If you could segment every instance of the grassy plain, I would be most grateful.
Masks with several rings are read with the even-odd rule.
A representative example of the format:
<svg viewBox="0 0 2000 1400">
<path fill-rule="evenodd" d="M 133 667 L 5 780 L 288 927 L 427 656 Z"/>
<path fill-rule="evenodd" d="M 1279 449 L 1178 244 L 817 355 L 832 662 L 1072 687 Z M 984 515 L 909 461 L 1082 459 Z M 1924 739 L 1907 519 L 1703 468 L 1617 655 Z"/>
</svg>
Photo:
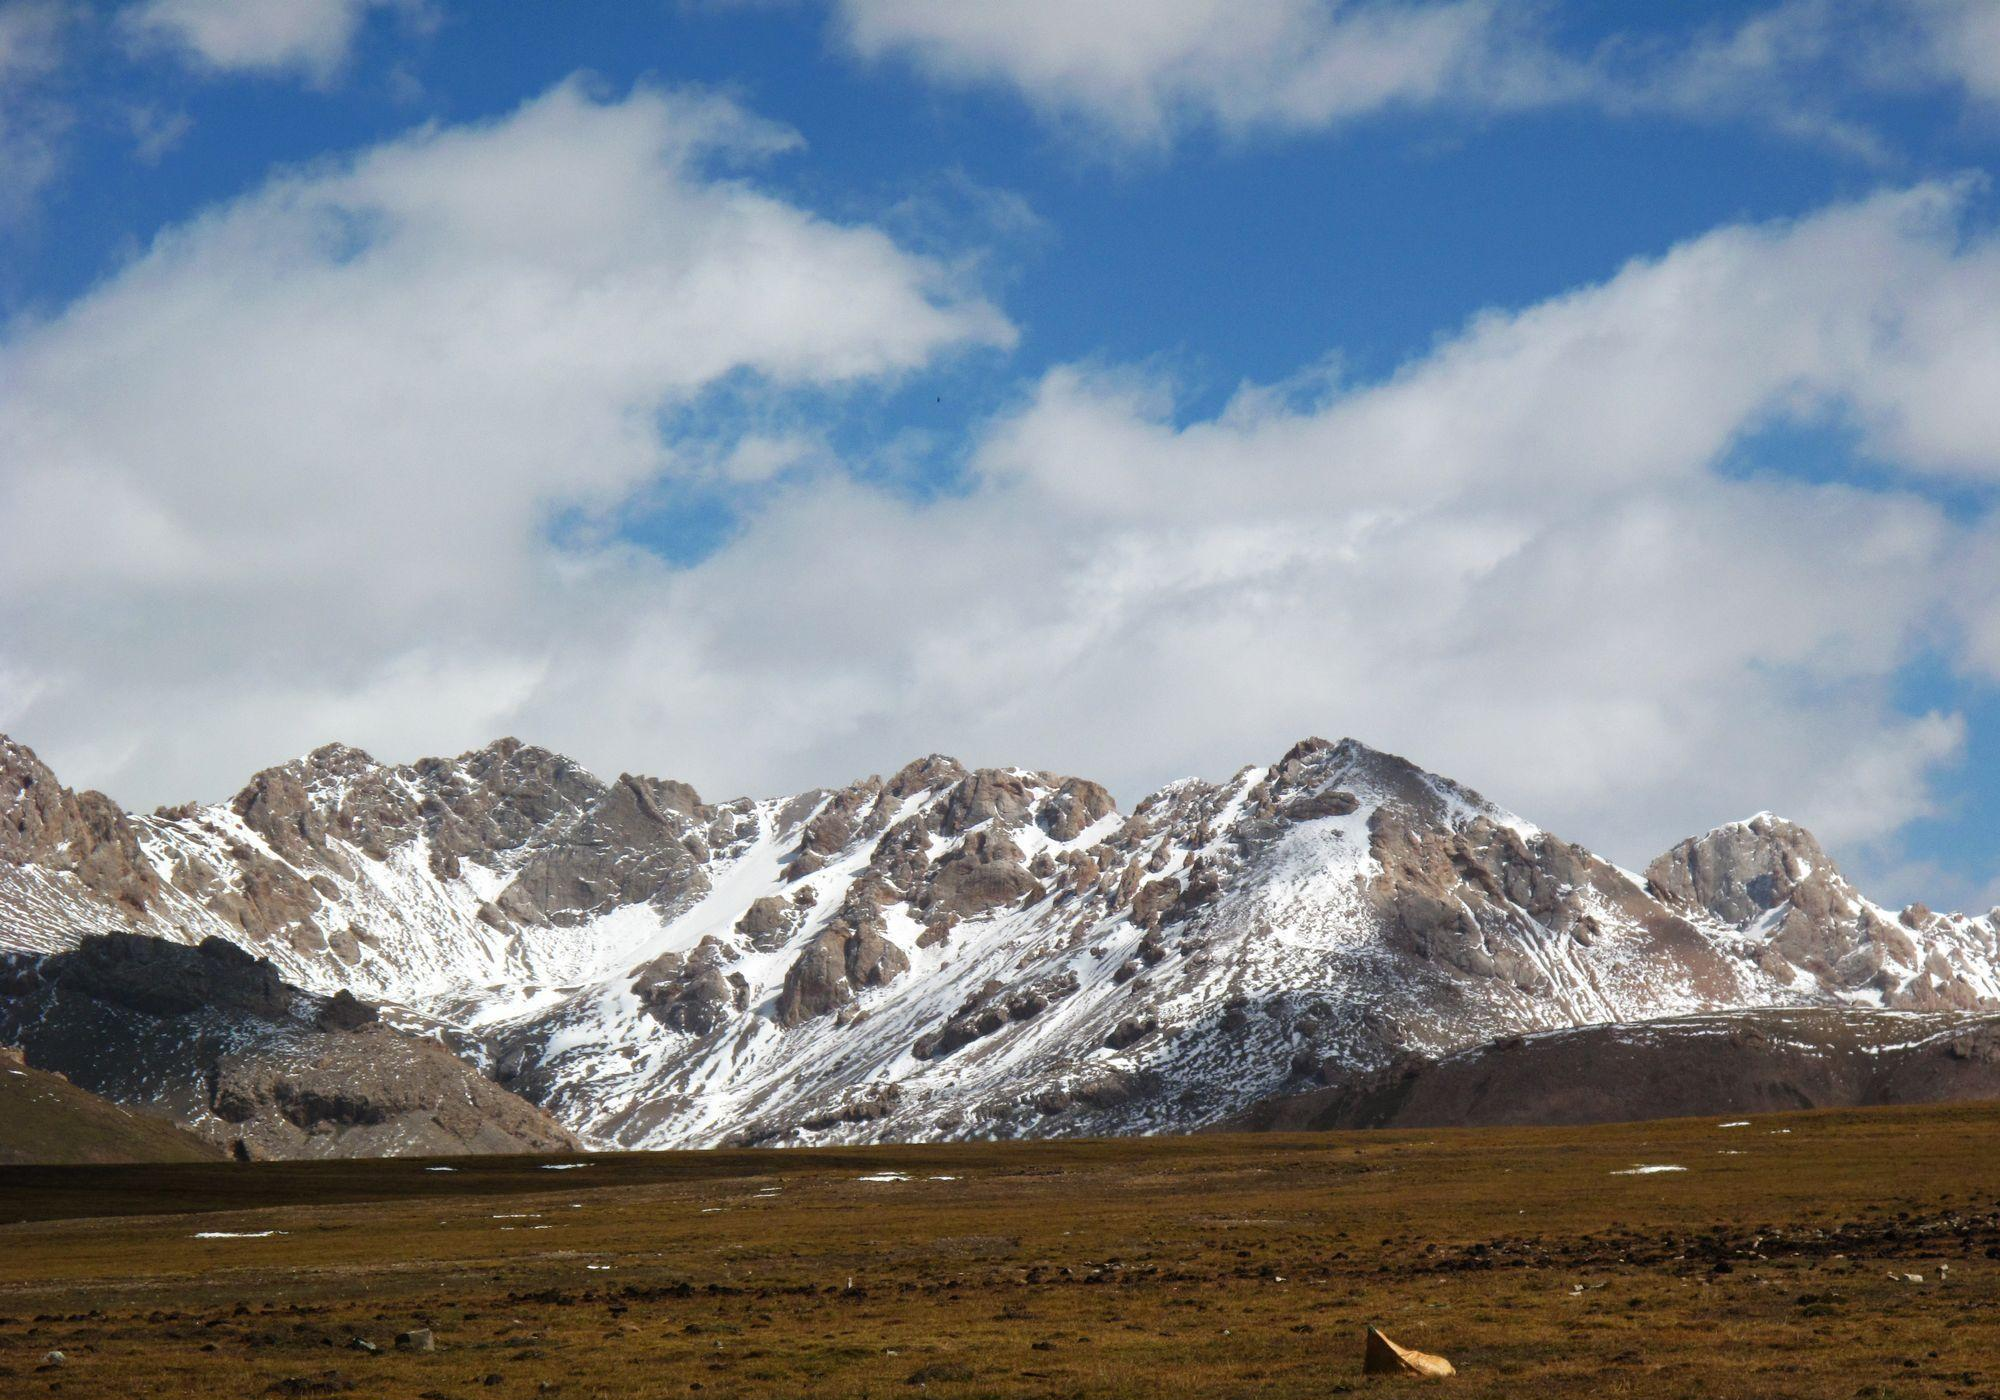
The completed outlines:
<svg viewBox="0 0 2000 1400">
<path fill-rule="evenodd" d="M 1726 1128 L 1711 1119 L 1587 1128 L 1199 1137 L 1135 1141 L 601 1156 L 566 1172 L 541 1159 L 0 1169 L 0 1397 L 205 1397 L 336 1394 L 428 1400 L 618 1397 L 1297 1397 L 1435 1390 L 1459 1396 L 2000 1397 L 2000 1105 L 1799 1114 Z M 1364 1326 L 1456 1362 L 1455 1380 L 1402 1382 L 1361 1376 Z M 434 1353 L 396 1351 L 395 1335 L 418 1326 L 435 1332 Z"/>
</svg>

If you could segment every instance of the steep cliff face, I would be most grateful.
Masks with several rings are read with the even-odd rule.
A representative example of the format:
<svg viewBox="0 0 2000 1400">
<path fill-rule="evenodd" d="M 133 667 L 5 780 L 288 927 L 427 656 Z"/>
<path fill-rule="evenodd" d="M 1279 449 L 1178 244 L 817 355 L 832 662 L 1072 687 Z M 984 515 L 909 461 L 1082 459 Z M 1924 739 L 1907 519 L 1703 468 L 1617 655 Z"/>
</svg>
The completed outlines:
<svg viewBox="0 0 2000 1400">
<path fill-rule="evenodd" d="M 1682 843 L 1638 879 L 1434 774 L 1356 742 L 1312 739 L 1224 781 L 1172 783 L 1122 815 L 1102 787 L 1083 778 L 922 758 L 891 775 L 775 799 L 710 803 L 683 783 L 625 775 L 607 784 L 558 755 L 507 739 L 455 758 L 391 766 L 337 745 L 258 775 L 230 802 L 129 817 L 98 796 L 67 794 L 24 749 L 7 747 L 0 854 L 0 947 L 61 953 L 90 931 L 133 930 L 192 945 L 214 937 L 268 959 L 283 981 L 323 996 L 348 988 L 400 1026 L 434 1031 L 485 1072 L 592 1142 L 641 1146 L 1160 1131 L 1214 1123 L 1260 1100 L 1515 1034 L 1726 1008 L 1809 1003 L 2000 1009 L 2000 949 L 1990 920 L 1880 911 L 1851 890 L 1804 831 L 1764 816 Z"/>
<path fill-rule="evenodd" d="M 158 876 L 141 854 L 135 825 L 104 794 L 65 789 L 32 751 L 0 735 L 0 868 L 8 871 L 9 901 L 24 911 L 17 918 L 22 936 L 40 911 L 61 919 L 71 903 L 92 924 L 128 922 L 156 909 L 159 892 Z"/>
<path fill-rule="evenodd" d="M 2000 1005 L 2000 935 L 1991 916 L 1937 915 L 1917 904 L 1894 915 L 1870 903 L 1853 888 L 1807 831 L 1768 813 L 1680 843 L 1648 867 L 1648 887 L 1665 903 L 1694 919 L 1746 941 L 1766 975 L 1802 992 L 1908 1010 L 1977 1010 Z"/>
</svg>

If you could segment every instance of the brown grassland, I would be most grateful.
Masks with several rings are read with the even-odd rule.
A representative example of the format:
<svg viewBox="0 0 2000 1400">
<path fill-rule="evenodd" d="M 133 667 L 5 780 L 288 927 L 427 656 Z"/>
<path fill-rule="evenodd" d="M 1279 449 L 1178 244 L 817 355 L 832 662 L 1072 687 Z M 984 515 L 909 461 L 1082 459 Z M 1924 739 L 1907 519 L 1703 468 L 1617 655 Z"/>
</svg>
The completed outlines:
<svg viewBox="0 0 2000 1400">
<path fill-rule="evenodd" d="M 989 1397 L 1293 1397 L 1435 1391 L 1463 1396 L 2000 1396 L 2000 1105 L 1799 1114 L 1726 1129 L 1712 1119 L 1589 1128 L 1205 1137 L 1099 1142 L 601 1156 L 563 1173 L 532 1159 L 294 1164 L 0 1169 L 0 1397 L 195 1397 L 338 1394 L 366 1397 Z M 1456 1362 L 1455 1380 L 1402 1382 L 1360 1375 L 1364 1326 Z M 396 1351 L 397 1332 L 432 1328 L 434 1353 Z M 1619 1175 L 1637 1164 L 1684 1165 L 1683 1172 Z"/>
</svg>

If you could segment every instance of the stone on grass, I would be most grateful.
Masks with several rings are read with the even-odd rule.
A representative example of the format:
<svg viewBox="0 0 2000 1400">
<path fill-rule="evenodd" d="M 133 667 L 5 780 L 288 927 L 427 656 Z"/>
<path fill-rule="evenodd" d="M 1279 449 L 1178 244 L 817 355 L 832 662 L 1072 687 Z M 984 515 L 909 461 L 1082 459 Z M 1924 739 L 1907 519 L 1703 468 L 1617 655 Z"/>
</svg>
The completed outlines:
<svg viewBox="0 0 2000 1400">
<path fill-rule="evenodd" d="M 1455 1375 L 1455 1368 L 1443 1357 L 1404 1347 L 1392 1341 L 1377 1329 L 1370 1326 L 1367 1330 L 1364 1360 L 1364 1374 L 1426 1377 L 1435 1378 Z"/>
</svg>

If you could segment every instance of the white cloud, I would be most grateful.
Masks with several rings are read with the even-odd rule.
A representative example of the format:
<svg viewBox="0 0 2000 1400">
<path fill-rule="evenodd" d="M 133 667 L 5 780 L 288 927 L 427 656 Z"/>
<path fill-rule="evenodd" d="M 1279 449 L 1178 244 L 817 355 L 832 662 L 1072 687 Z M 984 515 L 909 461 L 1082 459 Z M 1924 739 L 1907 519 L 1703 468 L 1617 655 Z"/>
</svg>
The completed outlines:
<svg viewBox="0 0 2000 1400">
<path fill-rule="evenodd" d="M 954 281 L 959 260 L 916 256 L 874 228 L 829 224 L 716 167 L 791 140 L 724 103 L 646 92 L 604 103 L 569 84 L 494 124 L 427 129 L 345 162 L 291 174 L 173 231 L 75 305 L 0 342 L 0 726 L 41 747 L 65 774 L 140 801 L 218 793 L 257 765 L 338 736 L 395 756 L 462 748 L 512 730 L 601 766 L 675 774 L 714 792 L 777 791 L 884 769 L 928 748 L 1103 776 L 1129 798 L 1165 777 L 1270 758 L 1304 732 L 1352 732 L 1461 776 L 1563 833 L 1635 862 L 1690 829 L 1771 805 L 1852 843 L 1888 834 L 1930 806 L 1930 778 L 1964 743 L 1960 717 L 1899 712 L 1896 674 L 1919 647 L 2000 669 L 1992 527 L 1953 519 L 1919 491 L 1876 491 L 1719 470 L 1774 421 L 1836 417 L 1914 480 L 2000 477 L 2000 425 L 1967 388 L 2000 352 L 2000 249 L 1964 224 L 1964 190 L 1930 185 L 1774 226 L 1727 227 L 1545 304 L 1482 316 L 1386 380 L 1246 389 L 1214 418 L 1181 422 L 1170 383 L 1119 367 L 1065 366 L 1045 375 L 973 445 L 966 489 L 920 502 L 839 469 L 811 402 L 1013 336 L 1002 314 Z M 600 528 L 627 503 L 692 474 L 745 511 L 725 547 L 679 569 Z M 718 436 L 701 396 L 722 386 L 749 404 L 741 437 Z"/>
<path fill-rule="evenodd" d="M 1946 89 L 1973 103 L 2000 102 L 2000 7 L 1991 0 L 1777 0 L 1726 23 L 1620 31 L 1584 44 L 1564 35 L 1558 22 L 1578 7 L 1503 4 L 1496 0 L 1096 0 L 1087 6 L 1053 0 L 943 6 L 927 0 L 831 0 L 843 44 L 865 59 L 901 58 L 940 83 L 1010 87 L 1048 119 L 1121 144 L 1161 146 L 1188 128 L 1209 127 L 1233 136 L 1264 130 L 1316 131 L 1395 109 L 1497 113 L 1572 103 L 1620 115 L 1661 114 L 1701 122 L 1746 121 L 1872 160 L 1888 159 L 1890 146 L 1853 111 L 1855 99 L 1883 90 Z"/>
<path fill-rule="evenodd" d="M 1958 81 L 1970 95 L 1987 104 L 2000 104 L 2000 8 L 1986 0 L 1905 0 L 1911 5 L 1918 24 L 1923 67 Z"/>
<path fill-rule="evenodd" d="M 0 0 L 0 225 L 18 218 L 31 208 L 38 193 L 47 185 L 59 163 L 61 141 L 72 120 L 67 107 L 48 92 L 49 80 L 57 69 L 72 16 L 68 7 L 53 0 Z"/>
<path fill-rule="evenodd" d="M 417 18 L 425 12 L 426 0 L 140 0 L 122 13 L 123 23 L 137 42 L 171 48 L 202 67 L 213 71 L 298 74 L 320 84 L 331 80 L 343 67 L 370 11 L 392 9 Z"/>
<path fill-rule="evenodd" d="M 1898 712 L 1893 681 L 1917 648 L 1961 646 L 1951 609 L 1993 612 L 1994 584 L 1969 552 L 1986 531 L 1954 522 L 1922 496 L 1718 472 L 1747 436 L 1786 416 L 1851 415 L 1873 451 L 1895 448 L 1913 402 L 1894 366 L 1944 363 L 1998 334 L 1992 318 L 1943 327 L 1928 311 L 1993 304 L 1994 245 L 1960 239 L 1956 191 L 1927 187 L 1781 226 L 1725 229 L 1552 303 L 1487 317 L 1389 381 L 1329 389 L 1316 403 L 1249 389 L 1217 418 L 1175 426 L 1169 387 L 1131 373 L 1058 369 L 984 439 L 971 494 L 918 507 L 828 475 L 773 500 L 726 551 L 686 573 L 625 577 L 617 627 L 572 636 L 522 714 L 525 727 L 589 754 L 647 754 L 706 785 L 769 791 L 887 766 L 926 747 L 1105 776 L 1129 795 L 1185 770 L 1220 775 L 1310 732 L 1350 732 L 1439 766 L 1564 833 L 1637 863 L 1689 831 L 1772 805 L 1850 846 L 1884 836 L 1932 807 L 1930 777 L 1962 750 L 1961 717 Z M 2000 434 L 1948 467 L 2000 476 Z"/>
<path fill-rule="evenodd" d="M 841 0 L 838 19 L 846 43 L 864 57 L 903 56 L 944 81 L 1008 83 L 1051 116 L 1080 117 L 1125 139 L 1158 143 L 1186 121 L 1210 121 L 1227 130 L 1319 127 L 1393 106 L 1447 104 L 1510 106 L 1547 100 L 1567 90 L 1573 79 L 1521 35 L 1497 0 L 1107 0 L 1082 6 L 1059 0 L 1018 0 L 1004 4 L 938 5 L 922 0 Z"/>
<path fill-rule="evenodd" d="M 155 165 L 183 141 L 193 126 L 192 117 L 185 111 L 165 109 L 147 104 L 128 105 L 124 112 L 125 123 L 133 143 L 133 158 L 142 165 Z"/>
<path fill-rule="evenodd" d="M 1713 25 L 1683 40 L 1610 55 L 1601 89 L 1607 105 L 1637 110 L 1653 108 L 1713 119 L 1753 118 L 1785 134 L 1820 140 L 1879 161 L 1893 158 L 1891 145 L 1853 114 L 1857 100 L 1885 93 L 1943 92 L 1988 113 L 2000 97 L 2000 7 L 1987 0 L 1779 0 L 1730 26 Z"/>
<path fill-rule="evenodd" d="M 140 257 L 52 320 L 15 326 L 0 344 L 1 669 L 40 681 L 6 725 L 43 739 L 56 756 L 89 733 L 135 734 L 134 793 L 226 773 L 252 753 L 293 748 L 305 714 L 345 713 L 379 742 L 445 742 L 467 689 L 498 695 L 538 671 L 546 641 L 605 606 L 590 580 L 617 561 L 573 560 L 547 544 L 560 517 L 605 512 L 676 467 L 655 418 L 726 380 L 751 398 L 805 388 L 829 391 L 910 371 L 959 346 L 1009 344 L 1013 328 L 939 263 L 908 254 L 877 230 L 823 221 L 713 167 L 778 151 L 796 139 L 722 102 L 647 91 L 601 103 L 570 83 L 494 124 L 426 129 L 350 160 L 288 175 L 164 234 Z"/>
</svg>

